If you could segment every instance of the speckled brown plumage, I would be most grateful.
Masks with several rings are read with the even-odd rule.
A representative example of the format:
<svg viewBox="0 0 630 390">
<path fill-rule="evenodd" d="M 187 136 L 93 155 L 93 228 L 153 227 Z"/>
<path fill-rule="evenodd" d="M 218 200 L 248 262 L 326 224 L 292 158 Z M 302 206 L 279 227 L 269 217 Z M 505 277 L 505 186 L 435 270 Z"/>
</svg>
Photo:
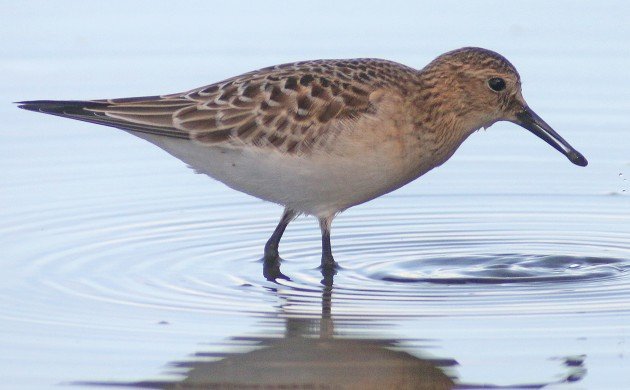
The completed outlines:
<svg viewBox="0 0 630 390">
<path fill-rule="evenodd" d="M 317 60 L 300 62 L 269 67 L 184 93 L 144 98 L 97 100 L 92 102 L 103 104 L 86 109 L 106 120 L 110 117 L 115 125 L 124 120 L 146 128 L 146 132 L 157 131 L 161 133 L 172 130 L 172 136 L 185 136 L 207 145 L 229 143 L 235 146 L 242 144 L 275 149 L 289 153 L 306 153 L 332 136 L 340 121 L 355 121 L 359 116 L 369 114 L 372 109 L 369 97 L 375 90 L 383 88 L 397 91 L 402 94 L 408 93 L 409 86 L 415 84 L 415 70 L 393 62 L 376 59 L 352 59 L 348 60 Z"/>
</svg>

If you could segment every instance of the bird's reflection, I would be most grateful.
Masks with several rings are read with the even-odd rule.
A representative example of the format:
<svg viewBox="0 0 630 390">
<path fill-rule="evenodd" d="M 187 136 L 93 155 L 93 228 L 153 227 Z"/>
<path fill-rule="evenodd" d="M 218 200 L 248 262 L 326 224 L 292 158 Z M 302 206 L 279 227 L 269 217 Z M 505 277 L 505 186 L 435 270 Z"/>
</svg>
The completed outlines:
<svg viewBox="0 0 630 390">
<path fill-rule="evenodd" d="M 176 362 L 172 365 L 186 370 L 185 377 L 178 381 L 145 381 L 128 383 L 116 382 L 83 382 L 75 384 L 166 389 L 366 389 L 428 389 L 519 388 L 541 388 L 552 383 L 542 383 L 499 386 L 488 384 L 466 384 L 458 380 L 455 369 L 458 364 L 454 359 L 415 356 L 401 350 L 398 340 L 358 338 L 345 337 L 335 331 L 335 321 L 332 313 L 334 274 L 323 275 L 321 295 L 321 315 L 317 317 L 289 316 L 282 307 L 277 318 L 283 318 L 284 333 L 279 336 L 234 337 L 230 340 L 236 345 L 245 343 L 253 347 L 249 352 L 227 354 L 212 352 L 196 352 L 188 361 Z M 573 357 L 566 360 L 565 365 L 570 372 L 562 379 L 554 383 L 581 381 L 586 371 L 583 364 L 583 357 Z M 276 294 L 281 295 L 280 289 L 271 288 Z M 278 264 L 274 271 L 282 275 Z M 207 362 L 208 358 L 220 359 Z M 285 299 L 290 304 L 291 297 Z"/>
</svg>

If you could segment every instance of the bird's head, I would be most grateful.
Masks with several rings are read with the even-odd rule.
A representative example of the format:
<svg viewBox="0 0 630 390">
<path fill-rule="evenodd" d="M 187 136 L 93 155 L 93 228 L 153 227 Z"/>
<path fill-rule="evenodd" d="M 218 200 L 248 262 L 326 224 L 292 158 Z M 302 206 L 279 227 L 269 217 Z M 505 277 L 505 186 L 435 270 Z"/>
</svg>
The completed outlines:
<svg viewBox="0 0 630 390">
<path fill-rule="evenodd" d="M 421 83 L 421 96 L 433 120 L 450 123 L 463 132 L 471 132 L 482 127 L 486 128 L 498 121 L 508 121 L 518 124 L 542 139 L 564 155 L 573 163 L 580 166 L 587 166 L 587 160 L 557 133 L 527 105 L 522 95 L 520 77 L 516 69 L 507 59 L 495 52 L 481 48 L 467 47 L 448 52 L 438 57 L 420 71 Z"/>
</svg>

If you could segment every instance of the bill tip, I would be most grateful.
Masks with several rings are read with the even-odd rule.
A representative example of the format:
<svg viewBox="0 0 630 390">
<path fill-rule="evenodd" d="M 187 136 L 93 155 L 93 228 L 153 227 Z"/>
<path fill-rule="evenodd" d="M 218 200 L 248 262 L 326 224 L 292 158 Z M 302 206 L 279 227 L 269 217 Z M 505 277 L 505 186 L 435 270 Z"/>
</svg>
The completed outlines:
<svg viewBox="0 0 630 390">
<path fill-rule="evenodd" d="M 584 167 L 588 165 L 588 161 L 587 160 L 583 155 L 576 151 L 572 151 L 567 156 L 572 163 L 579 166 Z"/>
</svg>

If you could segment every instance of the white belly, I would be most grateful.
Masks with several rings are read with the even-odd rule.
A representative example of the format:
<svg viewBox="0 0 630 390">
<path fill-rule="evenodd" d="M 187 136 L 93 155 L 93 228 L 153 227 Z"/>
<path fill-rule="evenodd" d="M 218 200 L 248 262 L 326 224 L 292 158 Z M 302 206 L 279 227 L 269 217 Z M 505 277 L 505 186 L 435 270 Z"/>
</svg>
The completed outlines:
<svg viewBox="0 0 630 390">
<path fill-rule="evenodd" d="M 322 217 L 331 215 L 357 204 L 365 202 L 397 188 L 425 172 L 410 172 L 410 167 L 406 167 L 403 161 L 385 146 L 376 151 L 361 153 L 361 147 L 348 151 L 343 156 L 323 154 L 305 156 L 287 155 L 273 150 L 256 148 L 234 149 L 226 147 L 210 147 L 198 144 L 188 140 L 133 133 L 155 144 L 201 173 L 206 174 L 237 190 L 265 200 L 286 206 L 303 213 Z"/>
</svg>

